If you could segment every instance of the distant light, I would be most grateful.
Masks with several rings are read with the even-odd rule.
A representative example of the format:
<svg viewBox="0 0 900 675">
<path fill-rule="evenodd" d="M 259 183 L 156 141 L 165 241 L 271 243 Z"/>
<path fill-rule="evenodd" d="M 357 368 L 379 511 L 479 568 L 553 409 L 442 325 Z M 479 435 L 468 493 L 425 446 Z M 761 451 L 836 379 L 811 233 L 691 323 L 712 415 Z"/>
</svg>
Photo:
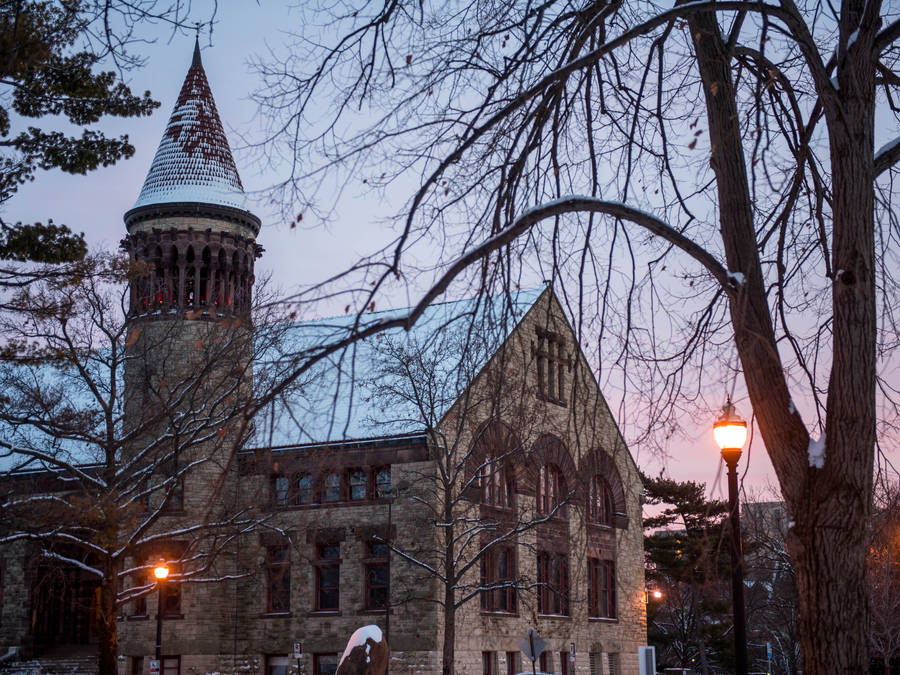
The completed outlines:
<svg viewBox="0 0 900 675">
<path fill-rule="evenodd" d="M 164 580 L 168 577 L 169 573 L 169 569 L 164 561 L 160 560 L 153 570 L 155 578 L 159 580 Z"/>
<path fill-rule="evenodd" d="M 747 435 L 747 424 L 745 420 L 736 414 L 734 407 L 729 400 L 723 408 L 722 414 L 714 424 L 713 429 L 715 441 L 721 450 L 740 450 L 744 445 Z"/>
<path fill-rule="evenodd" d="M 661 599 L 663 597 L 663 593 L 659 590 L 654 590 L 652 593 L 652 597 L 657 600 Z"/>
</svg>

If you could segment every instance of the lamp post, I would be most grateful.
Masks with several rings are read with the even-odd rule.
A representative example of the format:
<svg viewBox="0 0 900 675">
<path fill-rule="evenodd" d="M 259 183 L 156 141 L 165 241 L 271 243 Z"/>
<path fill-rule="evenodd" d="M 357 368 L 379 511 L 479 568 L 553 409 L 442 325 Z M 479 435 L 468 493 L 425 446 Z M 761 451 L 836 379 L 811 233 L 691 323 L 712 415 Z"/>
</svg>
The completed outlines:
<svg viewBox="0 0 900 675">
<path fill-rule="evenodd" d="M 169 573 L 169 569 L 164 559 L 160 559 L 153 571 L 155 577 L 157 581 L 158 595 L 156 625 L 156 635 L 155 658 L 159 665 L 161 671 L 162 637 L 162 626 L 163 596 L 162 591 L 163 587 L 163 583 L 167 578 Z"/>
<path fill-rule="evenodd" d="M 747 434 L 747 423 L 735 411 L 734 407 L 729 399 L 723 408 L 722 414 L 713 426 L 714 437 L 721 450 L 721 455 L 727 466 L 729 506 L 729 519 L 731 527 L 732 594 L 736 668 L 736 675 L 747 675 L 748 671 L 745 616 L 743 590 L 743 565 L 737 475 L 737 466 Z"/>
</svg>

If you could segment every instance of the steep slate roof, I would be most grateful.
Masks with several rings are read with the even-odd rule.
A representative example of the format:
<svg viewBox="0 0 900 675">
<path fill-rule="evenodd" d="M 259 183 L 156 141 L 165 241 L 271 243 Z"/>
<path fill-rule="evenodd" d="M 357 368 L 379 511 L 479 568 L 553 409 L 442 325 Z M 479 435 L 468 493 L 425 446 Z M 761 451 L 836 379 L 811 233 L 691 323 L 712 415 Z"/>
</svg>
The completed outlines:
<svg viewBox="0 0 900 675">
<path fill-rule="evenodd" d="M 158 204 L 192 202 L 246 209 L 246 199 L 241 181 L 201 62 L 199 44 L 195 43 L 193 60 L 139 196 L 134 208 Z"/>
<path fill-rule="evenodd" d="M 403 354 L 414 354 L 428 372 L 418 374 L 431 386 L 421 397 L 429 397 L 433 406 L 432 422 L 440 420 L 545 291 L 546 287 L 501 295 L 440 303 L 429 306 L 409 332 L 393 329 L 357 343 L 343 353 L 333 354 L 322 362 L 293 390 L 261 412 L 254 422 L 254 436 L 247 445 L 252 448 L 278 447 L 346 442 L 423 433 L 427 423 L 413 401 L 401 400 L 387 391 L 409 393 L 412 387 L 401 366 Z M 291 326 L 281 346 L 259 360 L 261 373 L 278 364 L 280 357 L 274 352 L 295 354 L 345 337 L 357 318 L 353 315 L 297 323 Z M 366 325 L 405 314 L 408 309 L 366 313 L 364 321 Z"/>
</svg>

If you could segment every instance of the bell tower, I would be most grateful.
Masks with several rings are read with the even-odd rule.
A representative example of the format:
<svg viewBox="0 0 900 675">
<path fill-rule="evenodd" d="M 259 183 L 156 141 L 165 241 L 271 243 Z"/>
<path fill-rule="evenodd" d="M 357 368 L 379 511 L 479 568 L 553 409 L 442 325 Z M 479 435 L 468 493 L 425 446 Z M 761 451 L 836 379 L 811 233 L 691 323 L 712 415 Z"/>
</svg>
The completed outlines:
<svg viewBox="0 0 900 675">
<path fill-rule="evenodd" d="M 125 416 L 134 440 L 125 450 L 136 461 L 135 470 L 148 474 L 147 504 L 192 517 L 215 501 L 204 486 L 218 484 L 249 429 L 244 413 L 253 389 L 253 331 L 251 312 L 255 262 L 263 250 L 256 242 L 261 220 L 248 210 L 246 197 L 201 61 L 199 43 L 195 43 L 192 61 L 137 201 L 124 216 L 127 235 L 121 244 L 131 258 L 125 374 Z M 178 501 L 178 509 L 168 508 L 167 501 Z"/>
<path fill-rule="evenodd" d="M 199 44 L 195 43 L 192 62 L 135 206 L 123 216 L 128 235 L 125 244 L 137 264 L 133 275 L 129 312 L 132 317 L 146 317 L 158 320 L 211 319 L 219 317 L 249 317 L 254 279 L 254 263 L 263 251 L 256 241 L 261 221 L 247 209 L 246 196 L 202 65 Z"/>
</svg>

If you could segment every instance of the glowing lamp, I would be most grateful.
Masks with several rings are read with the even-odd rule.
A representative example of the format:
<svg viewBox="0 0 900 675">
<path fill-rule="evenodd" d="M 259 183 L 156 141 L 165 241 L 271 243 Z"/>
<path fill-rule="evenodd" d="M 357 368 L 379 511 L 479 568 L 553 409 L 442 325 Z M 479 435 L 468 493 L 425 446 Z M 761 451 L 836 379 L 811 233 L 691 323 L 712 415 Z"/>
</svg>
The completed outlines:
<svg viewBox="0 0 900 675">
<path fill-rule="evenodd" d="M 730 399 L 723 408 L 723 412 L 713 425 L 713 430 L 715 441 L 722 451 L 740 451 L 745 443 L 747 435 L 747 422 L 736 413 Z"/>
<path fill-rule="evenodd" d="M 164 580 L 168 577 L 169 573 L 169 569 L 164 560 L 160 560 L 153 570 L 154 576 L 160 581 Z"/>
<path fill-rule="evenodd" d="M 652 597 L 656 600 L 660 600 L 663 596 L 663 593 L 659 590 L 654 590 L 652 593 Z"/>
</svg>

